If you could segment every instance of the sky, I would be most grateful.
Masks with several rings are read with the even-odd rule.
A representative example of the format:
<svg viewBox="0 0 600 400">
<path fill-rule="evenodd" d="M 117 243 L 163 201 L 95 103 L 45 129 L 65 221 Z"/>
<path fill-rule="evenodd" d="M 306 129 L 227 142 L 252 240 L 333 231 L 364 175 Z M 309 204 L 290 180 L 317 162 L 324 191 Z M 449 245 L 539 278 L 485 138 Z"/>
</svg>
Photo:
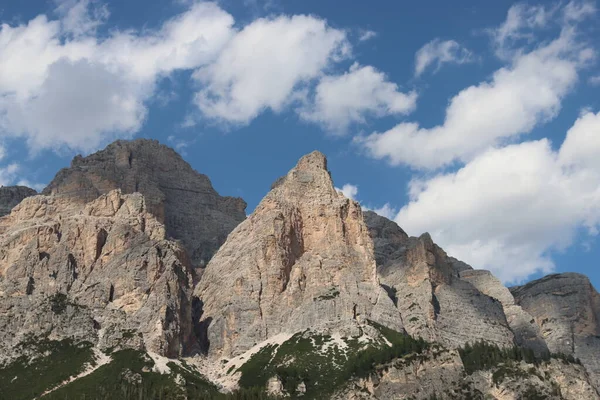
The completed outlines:
<svg viewBox="0 0 600 400">
<path fill-rule="evenodd" d="M 489 269 L 507 284 L 519 284 L 549 273 L 570 271 L 587 274 L 598 289 L 600 284 L 598 231 L 600 226 L 600 14 L 598 1 L 495 2 L 426 0 L 411 3 L 386 0 L 343 3 L 332 0 L 225 0 L 214 2 L 183 0 L 152 2 L 137 0 L 4 0 L 0 5 L 0 185 L 24 184 L 41 190 L 76 154 L 91 154 L 116 139 L 153 138 L 175 148 L 196 170 L 209 176 L 220 195 L 243 196 L 251 213 L 275 180 L 294 166 L 299 157 L 316 149 L 326 154 L 336 187 L 363 206 L 396 221 L 409 235 L 427 233 L 450 254 L 477 268 Z"/>
</svg>

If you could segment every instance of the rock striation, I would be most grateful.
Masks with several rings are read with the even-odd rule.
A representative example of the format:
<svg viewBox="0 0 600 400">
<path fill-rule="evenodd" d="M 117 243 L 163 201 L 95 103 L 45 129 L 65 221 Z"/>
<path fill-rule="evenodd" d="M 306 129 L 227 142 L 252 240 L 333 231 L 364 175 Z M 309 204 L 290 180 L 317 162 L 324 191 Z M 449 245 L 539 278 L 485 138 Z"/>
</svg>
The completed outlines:
<svg viewBox="0 0 600 400">
<path fill-rule="evenodd" d="M 509 326 L 515 337 L 515 344 L 520 347 L 530 348 L 538 355 L 549 353 L 549 348 L 541 334 L 539 327 L 532 316 L 520 306 L 516 304 L 515 300 L 509 289 L 504 286 L 490 271 L 484 270 L 464 270 L 459 273 L 461 279 L 469 282 L 484 294 L 500 301 L 507 319 Z"/>
<path fill-rule="evenodd" d="M 126 196 L 116 189 L 84 205 L 67 197 L 35 196 L 26 198 L 7 216 L 0 218 L 0 362 L 18 356 L 17 343 L 44 338 L 51 340 L 72 339 L 76 342 L 87 341 L 102 349 L 117 347 L 134 347 L 173 357 L 181 355 L 189 342 L 193 346 L 190 302 L 193 282 L 192 271 L 184 251 L 177 243 L 165 239 L 165 227 L 148 211 L 143 196 L 138 193 Z"/>
<path fill-rule="evenodd" d="M 22 186 L 2 186 L 0 189 L 0 217 L 4 216 L 10 213 L 11 210 L 24 199 L 27 197 L 33 196 L 37 194 L 35 190 L 28 187 Z"/>
<path fill-rule="evenodd" d="M 105 149 L 86 157 L 76 156 L 69 167 L 61 170 L 50 184 L 43 190 L 43 194 L 78 199 L 84 204 L 114 189 L 121 189 L 123 193 L 141 192 L 145 197 L 148 210 L 161 222 L 165 224 L 168 237 L 180 240 L 187 251 L 194 266 L 204 266 L 225 240 L 230 232 L 246 217 L 245 212 L 246 204 L 241 198 L 222 197 L 214 190 L 208 177 L 197 172 L 172 149 L 153 140 L 139 139 L 131 141 L 120 140 L 111 144 Z"/>
<path fill-rule="evenodd" d="M 570 354 L 580 359 L 592 377 L 597 388 L 600 388 L 600 295 L 594 288 L 586 276 L 574 273 L 552 274 L 522 286 L 510 288 L 518 304 L 533 317 L 550 350 L 556 353 Z"/>
<path fill-rule="evenodd" d="M 209 355 L 229 357 L 238 355 L 270 337 L 283 332 L 292 333 L 318 327 L 334 331 L 359 332 L 359 324 L 368 319 L 397 330 L 402 330 L 401 317 L 379 282 L 372 244 L 359 204 L 346 198 L 335 190 L 324 155 L 315 151 L 301 158 L 296 166 L 285 177 L 278 180 L 250 217 L 235 229 L 207 266 L 194 294 L 203 302 L 198 324 L 207 341 Z"/>
<path fill-rule="evenodd" d="M 438 246 L 434 244 L 429 234 L 423 234 L 419 238 L 409 237 L 393 222 L 371 212 L 365 212 L 365 220 L 374 243 L 377 260 L 377 268 L 381 282 L 387 289 L 401 313 L 404 327 L 411 336 L 441 343 L 451 348 L 460 347 L 467 343 L 482 340 L 492 342 L 502 347 L 514 345 L 514 335 L 510 328 L 500 301 L 483 293 L 471 283 L 460 278 L 461 271 L 470 271 L 471 267 L 449 256 Z"/>
</svg>

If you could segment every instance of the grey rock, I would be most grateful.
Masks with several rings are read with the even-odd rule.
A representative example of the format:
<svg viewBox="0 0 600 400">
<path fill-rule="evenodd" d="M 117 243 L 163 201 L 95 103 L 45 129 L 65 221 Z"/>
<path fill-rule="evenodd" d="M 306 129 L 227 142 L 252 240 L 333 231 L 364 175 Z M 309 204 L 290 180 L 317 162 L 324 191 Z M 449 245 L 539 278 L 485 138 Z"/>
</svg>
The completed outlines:
<svg viewBox="0 0 600 400">
<path fill-rule="evenodd" d="M 600 295 L 594 288 L 586 276 L 574 273 L 565 273 L 550 275 L 522 286 L 510 288 L 516 301 L 523 309 L 533 316 L 551 352 L 569 354 L 580 359 L 592 377 L 597 388 L 600 388 Z"/>
<path fill-rule="evenodd" d="M 28 197 L 36 195 L 37 193 L 35 190 L 28 187 L 22 186 L 2 186 L 0 189 L 0 217 L 4 216 L 10 213 L 11 210 L 24 199 Z"/>
<path fill-rule="evenodd" d="M 532 349 L 538 355 L 547 354 L 549 350 L 547 344 L 542 336 L 539 328 L 530 314 L 523 310 L 521 306 L 517 305 L 509 289 L 502 284 L 490 271 L 484 270 L 465 270 L 460 273 L 460 278 L 473 284 L 478 290 L 487 295 L 498 300 L 502 305 L 509 325 L 515 336 L 515 344 L 519 346 Z"/>
<path fill-rule="evenodd" d="M 180 240 L 187 251 L 194 266 L 204 266 L 225 240 L 234 227 L 246 218 L 245 212 L 246 204 L 241 198 L 222 197 L 214 190 L 208 177 L 197 172 L 172 149 L 153 140 L 139 139 L 131 141 L 116 141 L 103 150 L 86 157 L 76 156 L 69 167 L 61 170 L 50 184 L 43 190 L 43 194 L 75 198 L 84 203 L 94 200 L 99 196 L 115 189 L 121 189 L 123 193 L 141 192 L 146 200 L 148 210 L 164 223 L 169 237 Z"/>
<path fill-rule="evenodd" d="M 429 234 L 423 234 L 420 238 L 409 237 L 393 222 L 372 213 L 366 213 L 365 220 L 374 243 L 378 272 L 381 282 L 393 298 L 402 316 L 404 328 L 413 336 L 439 342 L 451 348 L 459 347 L 469 342 L 484 340 L 503 346 L 513 346 L 514 336 L 510 329 L 501 303 L 492 297 L 486 295 L 470 283 L 459 278 L 461 271 L 470 271 L 471 267 L 449 256 L 438 246 L 434 244 Z"/>
</svg>

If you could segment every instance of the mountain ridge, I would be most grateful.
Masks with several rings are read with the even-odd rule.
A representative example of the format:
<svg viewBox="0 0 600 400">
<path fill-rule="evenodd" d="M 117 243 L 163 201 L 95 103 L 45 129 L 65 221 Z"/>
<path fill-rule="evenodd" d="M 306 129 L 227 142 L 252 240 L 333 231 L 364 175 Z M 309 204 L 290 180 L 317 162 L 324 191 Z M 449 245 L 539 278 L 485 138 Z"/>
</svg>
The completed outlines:
<svg viewBox="0 0 600 400">
<path fill-rule="evenodd" d="M 70 168 L 63 169 L 42 193 L 18 189 L 24 197 L 0 223 L 0 396 L 27 399 L 47 393 L 48 398 L 83 398 L 91 382 L 105 381 L 102 391 L 120 387 L 133 397 L 204 398 L 259 396 L 321 398 L 319 392 L 338 399 L 445 398 L 546 398 L 559 399 L 600 398 L 600 296 L 585 276 L 578 274 L 554 274 L 512 289 L 506 287 L 488 271 L 477 270 L 445 253 L 427 233 L 412 238 L 394 222 L 367 210 L 335 190 L 325 155 L 316 151 L 306 155 L 284 176 L 278 179 L 252 214 L 246 218 L 244 200 L 218 196 L 207 177 L 194 171 L 175 151 L 153 140 L 118 141 L 92 156 L 75 158 Z M 35 396 L 5 390 L 21 387 L 12 370 L 24 376 L 57 360 L 79 360 L 63 372 L 47 370 L 48 381 L 37 383 Z"/>
</svg>

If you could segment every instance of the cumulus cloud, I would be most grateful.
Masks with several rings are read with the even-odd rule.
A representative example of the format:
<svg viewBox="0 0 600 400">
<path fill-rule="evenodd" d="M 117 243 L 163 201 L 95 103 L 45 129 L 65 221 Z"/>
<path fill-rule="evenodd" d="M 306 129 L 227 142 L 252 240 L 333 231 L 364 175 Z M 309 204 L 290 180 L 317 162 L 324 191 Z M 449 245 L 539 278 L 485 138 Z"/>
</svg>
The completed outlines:
<svg viewBox="0 0 600 400">
<path fill-rule="evenodd" d="M 14 26 L 5 24 L 0 27 L 0 94 L 0 136 L 24 136 L 33 152 L 41 149 L 66 147 L 87 152 L 94 150 L 104 142 L 118 136 L 132 136 L 143 124 L 147 111 L 146 103 L 155 91 L 157 80 L 179 69 L 193 69 L 211 62 L 234 33 L 232 17 L 213 3 L 194 3 L 183 13 L 168 20 L 157 30 L 135 31 L 111 31 L 107 37 L 98 38 L 95 31 L 108 17 L 104 7 L 97 2 L 64 0 L 58 3 L 59 20 L 50 20 L 42 14 L 25 24 Z"/>
<path fill-rule="evenodd" d="M 108 19 L 110 13 L 106 4 L 103 4 L 98 1 L 82 0 L 56 0 L 57 6 L 56 11 L 61 17 L 61 21 L 62 27 L 65 33 L 69 33 L 75 36 L 80 36 L 88 34 L 95 34 L 96 30 Z"/>
<path fill-rule="evenodd" d="M 413 92 L 405 93 L 401 92 L 396 84 L 388 81 L 385 75 L 371 66 L 361 66 L 355 62 L 345 74 L 339 75 L 322 77 L 316 87 L 314 99 L 311 104 L 298 111 L 301 118 L 308 121 L 319 123 L 329 131 L 335 133 L 345 133 L 349 125 L 355 123 L 364 123 L 367 116 L 383 117 L 389 115 L 400 115 L 410 113 L 416 106 L 417 93 Z"/>
<path fill-rule="evenodd" d="M 548 139 L 511 145 L 498 149 L 491 149 L 479 155 L 456 172 L 441 174 L 426 180 L 412 180 L 410 187 L 410 202 L 400 210 L 395 219 L 409 234 L 419 234 L 426 231 L 450 254 L 479 268 L 490 269 L 505 282 L 518 282 L 536 272 L 550 273 L 554 268 L 550 251 L 562 250 L 571 245 L 578 227 L 587 227 L 589 233 L 596 234 L 600 217 L 600 114 L 587 113 L 578 119 L 568 133 L 559 151 L 553 151 Z"/>
<path fill-rule="evenodd" d="M 415 76 L 419 76 L 430 66 L 434 67 L 436 72 L 440 69 L 443 64 L 464 64 L 473 61 L 473 54 L 467 49 L 454 40 L 449 40 L 443 41 L 437 38 L 428 43 L 418 50 L 415 56 Z"/>
<path fill-rule="evenodd" d="M 589 83 L 593 86 L 600 86 L 600 75 L 596 76 L 593 76 L 588 79 Z"/>
<path fill-rule="evenodd" d="M 242 29 L 226 46 L 219 55 L 216 61 L 196 71 L 194 77 L 201 87 L 196 96 L 195 101 L 201 112 L 207 118 L 235 125 L 245 125 L 266 109 L 278 113 L 290 103 L 303 97 L 302 87 L 321 75 L 323 71 L 333 63 L 350 55 L 350 48 L 345 32 L 329 27 L 325 21 L 316 17 L 299 15 L 290 17 L 262 18 L 254 21 Z"/>
<path fill-rule="evenodd" d="M 490 80 L 464 89 L 450 100 L 443 125 L 423 129 L 418 123 L 402 123 L 385 132 L 357 138 L 356 142 L 364 147 L 373 158 L 387 159 L 391 165 L 405 164 L 419 169 L 435 169 L 458 161 L 467 162 L 487 148 L 529 132 L 538 125 L 554 118 L 560 109 L 563 98 L 568 94 L 578 79 L 578 71 L 588 63 L 593 54 L 593 50 L 578 42 L 575 32 L 571 29 L 564 29 L 558 38 L 530 52 L 520 54 L 507 66 L 496 71 Z"/>
<path fill-rule="evenodd" d="M 350 184 L 346 184 L 340 189 L 341 188 L 336 188 L 337 191 L 340 192 L 346 197 L 350 199 L 355 200 L 358 193 L 358 187 L 355 185 Z"/>
</svg>

